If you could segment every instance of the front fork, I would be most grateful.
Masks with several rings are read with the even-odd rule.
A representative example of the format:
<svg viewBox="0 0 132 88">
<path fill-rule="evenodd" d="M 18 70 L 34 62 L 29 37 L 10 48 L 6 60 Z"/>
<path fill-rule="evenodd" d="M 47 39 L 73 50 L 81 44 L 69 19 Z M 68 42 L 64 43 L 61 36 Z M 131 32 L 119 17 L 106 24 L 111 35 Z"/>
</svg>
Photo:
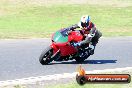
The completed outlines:
<svg viewBox="0 0 132 88">
<path fill-rule="evenodd" d="M 53 44 L 49 46 L 53 49 L 53 55 L 51 57 L 52 62 L 54 60 L 58 60 L 60 57 L 60 49 L 59 49 Z"/>
</svg>

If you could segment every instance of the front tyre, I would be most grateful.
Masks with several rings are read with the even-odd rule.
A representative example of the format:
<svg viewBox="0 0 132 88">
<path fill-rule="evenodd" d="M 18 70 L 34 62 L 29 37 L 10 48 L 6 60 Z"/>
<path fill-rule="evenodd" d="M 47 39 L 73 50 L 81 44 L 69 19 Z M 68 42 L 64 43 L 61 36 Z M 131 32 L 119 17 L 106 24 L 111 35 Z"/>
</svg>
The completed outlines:
<svg viewBox="0 0 132 88">
<path fill-rule="evenodd" d="M 47 49 L 42 52 L 39 58 L 39 62 L 43 65 L 48 65 L 52 60 L 51 61 L 51 57 L 53 54 L 53 49 L 51 47 L 47 47 Z"/>
</svg>

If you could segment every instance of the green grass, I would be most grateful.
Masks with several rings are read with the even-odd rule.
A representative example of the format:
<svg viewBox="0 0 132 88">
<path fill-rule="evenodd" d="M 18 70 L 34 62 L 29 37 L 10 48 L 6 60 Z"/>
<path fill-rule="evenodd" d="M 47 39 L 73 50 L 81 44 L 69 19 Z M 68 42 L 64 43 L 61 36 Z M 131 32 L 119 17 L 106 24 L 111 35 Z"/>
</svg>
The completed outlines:
<svg viewBox="0 0 132 88">
<path fill-rule="evenodd" d="M 0 4 L 1 8 L 0 21 L 0 38 L 37 38 L 50 37 L 52 33 L 61 28 L 67 27 L 74 24 L 79 22 L 81 16 L 85 14 L 87 14 L 91 16 L 91 20 L 96 24 L 97 28 L 99 28 L 102 33 L 103 31 L 103 36 L 132 36 L 132 6 L 122 7 L 111 6 L 99 5 L 89 5 L 85 4 L 75 5 L 74 4 L 68 5 L 67 4 L 63 5 L 41 6 L 43 5 L 30 5 L 14 6 L 7 3 L 3 3 L 5 4 Z"/>
</svg>

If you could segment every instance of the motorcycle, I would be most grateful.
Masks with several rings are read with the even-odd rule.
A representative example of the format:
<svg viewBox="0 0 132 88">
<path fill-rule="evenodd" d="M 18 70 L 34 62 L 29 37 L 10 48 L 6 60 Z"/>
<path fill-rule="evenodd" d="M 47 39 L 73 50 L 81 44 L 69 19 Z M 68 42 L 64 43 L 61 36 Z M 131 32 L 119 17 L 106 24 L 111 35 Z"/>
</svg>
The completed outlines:
<svg viewBox="0 0 132 88">
<path fill-rule="evenodd" d="M 47 65 L 51 63 L 53 61 L 66 61 L 75 59 L 78 63 L 81 63 L 82 62 L 90 56 L 90 53 L 89 44 L 87 44 L 80 46 L 76 46 L 75 48 L 74 43 L 76 43 L 82 41 L 84 38 L 83 33 L 82 35 L 81 31 L 77 30 L 72 31 L 68 28 L 65 28 L 57 31 L 53 34 L 51 39 L 52 43 L 48 48 L 47 46 L 47 49 L 42 52 L 39 58 L 40 63 L 43 65 Z"/>
</svg>

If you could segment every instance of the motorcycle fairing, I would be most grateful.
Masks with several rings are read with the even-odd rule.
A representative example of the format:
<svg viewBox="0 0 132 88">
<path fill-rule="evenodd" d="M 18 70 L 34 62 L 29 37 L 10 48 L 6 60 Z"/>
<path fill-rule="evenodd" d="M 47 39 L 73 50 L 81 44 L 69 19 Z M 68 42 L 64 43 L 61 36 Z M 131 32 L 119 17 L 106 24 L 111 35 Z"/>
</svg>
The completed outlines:
<svg viewBox="0 0 132 88">
<path fill-rule="evenodd" d="M 58 47 L 60 48 L 61 56 L 66 56 L 72 54 L 74 54 L 78 51 L 72 46 L 68 45 L 63 47 L 62 46 Z"/>
<path fill-rule="evenodd" d="M 52 37 L 52 41 L 53 39 L 51 47 L 55 50 L 53 50 L 54 55 L 59 49 L 60 51 L 61 56 L 66 56 L 71 54 L 75 54 L 77 52 L 76 48 L 70 45 L 69 42 L 73 41 L 76 42 L 80 41 L 84 38 L 83 37 L 80 33 L 79 31 L 72 31 L 70 34 L 66 35 L 66 32 L 61 30 L 57 31 Z"/>
</svg>

